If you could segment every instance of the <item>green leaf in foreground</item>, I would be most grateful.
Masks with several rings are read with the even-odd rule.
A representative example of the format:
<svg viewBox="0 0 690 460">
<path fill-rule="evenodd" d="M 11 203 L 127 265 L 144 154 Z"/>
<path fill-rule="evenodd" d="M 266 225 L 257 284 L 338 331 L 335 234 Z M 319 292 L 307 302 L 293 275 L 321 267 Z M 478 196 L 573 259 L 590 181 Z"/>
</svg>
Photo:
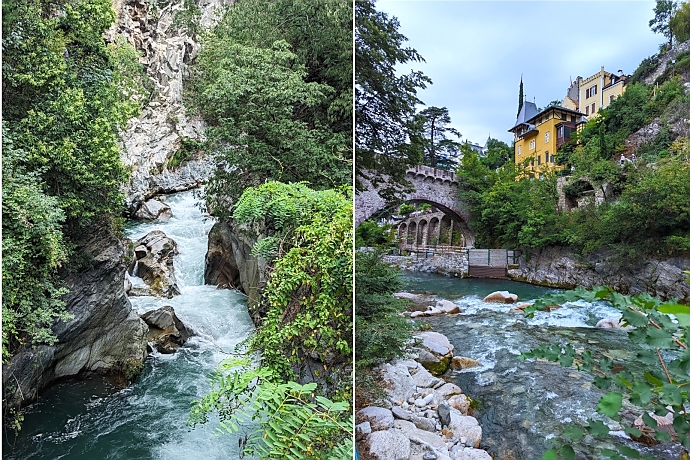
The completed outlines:
<svg viewBox="0 0 690 460">
<path fill-rule="evenodd" d="M 610 417 L 614 417 L 618 412 L 622 405 L 622 394 L 615 392 L 609 392 L 601 397 L 598 404 L 597 411 L 601 413 Z"/>
</svg>

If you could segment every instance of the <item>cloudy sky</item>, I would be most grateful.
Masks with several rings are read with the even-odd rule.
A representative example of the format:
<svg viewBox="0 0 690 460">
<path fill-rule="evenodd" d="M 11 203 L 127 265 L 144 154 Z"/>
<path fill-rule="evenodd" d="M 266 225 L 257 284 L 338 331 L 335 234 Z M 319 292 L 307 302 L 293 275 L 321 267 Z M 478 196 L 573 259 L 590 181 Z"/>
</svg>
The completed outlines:
<svg viewBox="0 0 690 460">
<path fill-rule="evenodd" d="M 609 71 L 615 73 L 620 69 L 631 75 L 644 58 L 656 53 L 666 38 L 652 32 L 647 24 L 653 16 L 654 0 L 636 1 L 530 1 L 421 1 L 378 0 L 376 8 L 400 19 L 400 32 L 410 40 L 406 43 L 417 50 L 427 61 L 401 67 L 400 71 L 421 70 L 435 82 L 419 95 L 427 106 L 447 106 L 454 126 L 463 134 L 462 138 L 483 145 L 489 135 L 510 144 L 513 135 L 507 132 L 514 124 L 517 113 L 519 83 L 522 74 L 526 98 L 541 107 L 556 99 L 562 100 L 571 81 L 579 75 L 586 78 L 599 71 L 602 65 Z"/>
</svg>

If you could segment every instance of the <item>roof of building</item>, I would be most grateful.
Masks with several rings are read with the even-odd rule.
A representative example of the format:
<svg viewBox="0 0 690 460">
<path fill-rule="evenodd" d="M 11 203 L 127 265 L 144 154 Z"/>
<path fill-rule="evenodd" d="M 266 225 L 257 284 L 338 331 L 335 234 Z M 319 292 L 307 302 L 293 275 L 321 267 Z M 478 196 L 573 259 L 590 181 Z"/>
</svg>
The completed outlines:
<svg viewBox="0 0 690 460">
<path fill-rule="evenodd" d="M 583 115 L 582 113 L 562 106 L 555 105 L 547 107 L 539 112 L 537 112 L 537 106 L 533 103 L 525 102 L 518 118 L 514 127 L 508 130 L 512 132 L 519 125 L 523 124 L 532 125 L 529 123 L 542 114 L 553 109 L 555 109 L 571 113 L 579 116 Z M 534 113 L 526 119 L 521 119 L 521 117 L 525 111 L 525 105 L 530 104 L 534 107 L 526 111 L 532 110 Z M 530 129 L 528 132 L 532 130 Z"/>
<path fill-rule="evenodd" d="M 522 106 L 517 118 L 514 126 L 507 131 L 511 131 L 518 126 L 525 123 L 530 119 L 537 115 L 538 111 L 536 104 L 532 102 L 525 101 Z"/>
</svg>

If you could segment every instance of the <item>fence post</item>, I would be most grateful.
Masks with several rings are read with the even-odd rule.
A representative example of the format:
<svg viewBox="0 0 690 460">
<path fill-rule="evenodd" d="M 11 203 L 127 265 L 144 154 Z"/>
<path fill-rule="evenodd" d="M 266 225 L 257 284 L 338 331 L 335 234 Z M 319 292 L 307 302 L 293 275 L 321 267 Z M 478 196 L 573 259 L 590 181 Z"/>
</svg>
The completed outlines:
<svg viewBox="0 0 690 460">
<path fill-rule="evenodd" d="M 490 266 L 490 249 L 487 249 L 487 263 L 488 261 L 487 265 Z"/>
</svg>

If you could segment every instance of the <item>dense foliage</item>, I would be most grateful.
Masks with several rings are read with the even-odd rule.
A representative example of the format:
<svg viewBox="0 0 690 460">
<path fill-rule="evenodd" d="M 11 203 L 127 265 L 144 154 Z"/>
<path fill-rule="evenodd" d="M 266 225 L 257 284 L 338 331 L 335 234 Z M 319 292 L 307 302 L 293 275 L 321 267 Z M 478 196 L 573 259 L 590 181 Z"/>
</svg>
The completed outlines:
<svg viewBox="0 0 690 460">
<path fill-rule="evenodd" d="M 314 191 L 301 184 L 288 185 L 275 182 L 269 182 L 254 189 L 248 189 L 242 196 L 233 215 L 238 223 L 251 226 L 259 222 L 275 229 L 275 235 L 259 240 L 254 249 L 260 255 L 274 254 L 275 260 L 264 294 L 264 301 L 267 309 L 263 322 L 251 342 L 251 349 L 262 351 L 262 363 L 271 368 L 284 379 L 324 377 L 319 363 L 327 363 L 327 368 L 352 362 L 352 206 L 350 193 L 334 190 Z M 350 396 L 346 377 L 332 372 L 326 377 L 333 380 L 344 398 Z"/>
<path fill-rule="evenodd" d="M 389 246 L 393 244 L 394 237 L 395 233 L 391 225 L 386 224 L 380 226 L 372 220 L 366 220 L 357 227 L 355 231 L 355 248 L 370 247 L 380 247 Z"/>
<path fill-rule="evenodd" d="M 638 373 L 629 370 L 626 365 L 608 356 L 596 356 L 587 350 L 577 350 L 569 344 L 555 344 L 538 348 L 522 355 L 522 359 L 531 358 L 540 358 L 555 362 L 565 367 L 575 366 L 580 370 L 594 374 L 594 386 L 606 392 L 600 399 L 597 412 L 621 424 L 628 435 L 635 439 L 653 443 L 672 440 L 672 436 L 667 427 L 663 430 L 653 415 L 664 417 L 669 416 L 674 438 L 685 447 L 690 447 L 690 414 L 686 411 L 690 402 L 688 388 L 690 384 L 690 351 L 688 347 L 688 335 L 690 331 L 690 307 L 678 304 L 673 300 L 664 302 L 645 293 L 631 297 L 619 294 L 609 288 L 603 287 L 588 291 L 581 288 L 563 293 L 548 295 L 524 311 L 530 316 L 534 311 L 547 309 L 549 305 L 557 305 L 578 300 L 606 302 L 621 311 L 623 325 L 632 326 L 628 334 L 629 339 L 640 347 L 637 357 L 637 361 L 644 364 L 644 370 Z M 611 431 L 607 424 L 598 419 L 589 418 L 587 426 L 568 425 L 560 436 L 553 441 L 554 447 L 544 454 L 543 460 L 575 459 L 573 446 L 587 437 L 606 439 Z M 622 444 L 618 440 L 612 449 L 601 449 L 601 458 L 621 459 L 626 458 L 653 458 L 643 456 L 635 449 Z M 632 418 L 623 409 L 624 402 L 629 402 L 637 408 Z M 640 414 L 645 426 L 634 426 L 633 421 Z"/>
<path fill-rule="evenodd" d="M 358 369 L 362 369 L 403 356 L 406 343 L 410 340 L 412 327 L 404 317 L 399 315 L 408 302 L 391 296 L 403 286 L 398 270 L 381 262 L 381 253 L 375 250 L 357 251 L 355 268 L 356 338 L 355 348 L 356 352 L 356 364 Z"/>
<path fill-rule="evenodd" d="M 539 181 L 529 181 L 511 162 L 496 170 L 488 169 L 485 162 L 476 153 L 466 148 L 458 174 L 458 178 L 461 183 L 461 198 L 470 208 L 473 215 L 469 225 L 475 230 L 477 237 L 476 244 L 481 247 L 540 247 L 559 242 L 556 227 L 556 212 L 557 196 L 555 188 L 555 176 L 549 175 Z"/>
<path fill-rule="evenodd" d="M 351 29 L 352 12 L 350 3 L 321 0 L 316 2 L 279 0 L 268 2 L 258 1 L 239 2 L 228 7 L 219 23 L 203 36 L 202 50 L 197 58 L 189 101 L 204 117 L 208 123 L 209 150 L 213 151 L 220 166 L 208 184 L 207 197 L 214 211 L 221 217 L 229 217 L 229 209 L 245 188 L 258 185 L 268 179 L 290 182 L 307 182 L 316 189 L 331 188 L 351 182 L 352 160 L 351 131 L 352 70 Z"/>
<path fill-rule="evenodd" d="M 7 103 L 3 105 L 3 355 L 6 359 L 22 344 L 50 343 L 54 338 L 50 330 L 55 318 L 65 318 L 60 297 L 64 290 L 57 279 L 57 268 L 64 264 L 76 237 L 97 221 L 111 221 L 120 213 L 122 198 L 120 186 L 126 174 L 119 160 L 117 132 L 138 109 L 145 79 L 133 48 L 121 42 L 107 44 L 102 37 L 116 17 L 110 1 L 61 0 L 57 1 L 15 0 L 3 3 L 3 98 Z"/>
<path fill-rule="evenodd" d="M 66 292 L 56 274 L 56 269 L 66 261 L 67 250 L 61 228 L 65 216 L 55 197 L 47 196 L 40 186 L 40 172 L 28 172 L 22 164 L 23 151 L 14 148 L 11 138 L 3 128 L 2 207 L 2 226 L 3 230 L 2 245 L 3 296 L 2 311 L 2 349 L 3 359 L 9 358 L 13 351 L 26 344 L 52 343 L 56 340 L 50 328 L 54 318 L 66 319 L 61 295 Z"/>
<path fill-rule="evenodd" d="M 356 124 L 355 133 L 357 190 L 363 189 L 360 178 L 369 179 L 375 185 L 386 179 L 389 185 L 379 192 L 385 198 L 392 198 L 397 192 L 399 187 L 405 184 L 405 172 L 408 165 L 420 164 L 423 157 L 422 141 L 419 135 L 421 131 L 421 119 L 415 116 L 416 107 L 420 102 L 416 93 L 432 81 L 420 72 L 414 71 L 404 75 L 396 75 L 396 66 L 403 63 L 424 61 L 414 48 L 403 47 L 406 38 L 398 32 L 399 24 L 397 19 L 375 9 L 374 0 L 355 1 L 355 110 Z"/>
</svg>

